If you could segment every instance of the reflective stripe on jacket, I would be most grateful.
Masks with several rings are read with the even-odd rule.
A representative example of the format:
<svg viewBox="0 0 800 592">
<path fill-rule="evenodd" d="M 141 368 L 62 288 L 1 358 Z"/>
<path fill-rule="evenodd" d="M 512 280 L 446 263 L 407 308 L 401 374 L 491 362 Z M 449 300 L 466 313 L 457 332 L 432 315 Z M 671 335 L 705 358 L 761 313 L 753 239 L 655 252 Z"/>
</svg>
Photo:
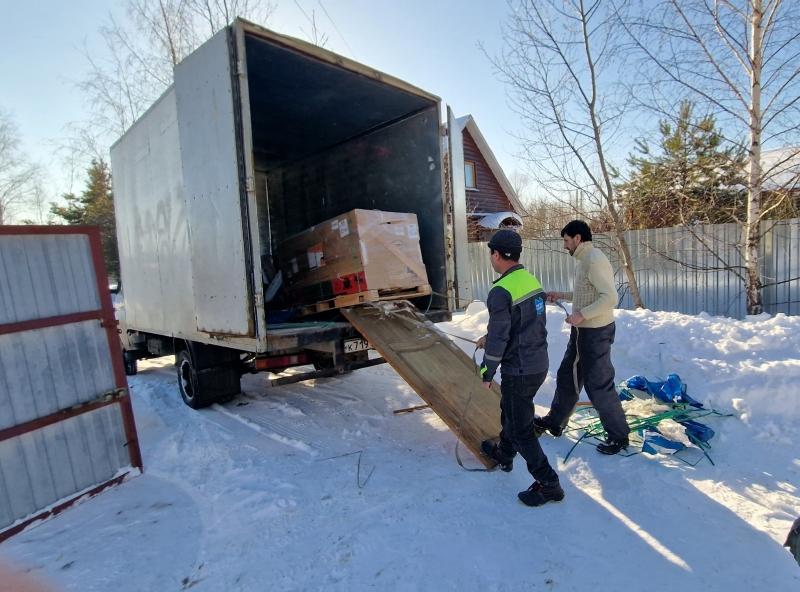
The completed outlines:
<svg viewBox="0 0 800 592">
<path fill-rule="evenodd" d="M 534 374 L 548 370 L 547 339 L 545 308 L 546 295 L 538 279 L 531 274 L 520 264 L 511 268 L 496 281 L 487 298 L 487 307 L 489 311 L 489 319 L 484 359 L 481 369 L 482 381 L 491 381 L 499 365 L 502 364 L 502 373 L 517 375 Z"/>
</svg>

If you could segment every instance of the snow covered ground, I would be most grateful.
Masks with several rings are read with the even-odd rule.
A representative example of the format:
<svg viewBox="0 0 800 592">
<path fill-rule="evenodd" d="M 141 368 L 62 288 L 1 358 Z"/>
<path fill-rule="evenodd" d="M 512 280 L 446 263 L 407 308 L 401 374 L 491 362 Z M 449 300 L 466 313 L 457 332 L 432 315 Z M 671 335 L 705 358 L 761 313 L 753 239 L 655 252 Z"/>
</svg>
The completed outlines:
<svg viewBox="0 0 800 592">
<path fill-rule="evenodd" d="M 704 461 L 693 468 L 670 457 L 605 457 L 582 444 L 564 464 L 571 441 L 546 437 L 542 444 L 561 475 L 566 501 L 536 509 L 520 505 L 515 495 L 532 481 L 520 461 L 511 474 L 466 472 L 454 462 L 455 437 L 430 410 L 395 416 L 392 411 L 422 402 L 386 364 L 341 377 L 275 388 L 266 388 L 264 375 L 243 378 L 243 394 L 228 403 L 195 413 L 180 402 L 170 358 L 141 363 L 139 375 L 130 379 L 146 472 L 1 544 L 0 560 L 48 581 L 55 590 L 105 591 L 328 590 L 621 590 L 796 591 L 800 585 L 800 568 L 781 545 L 793 519 L 800 513 L 800 358 L 800 317 L 756 317 L 744 321 L 667 313 L 618 311 L 614 357 L 618 381 L 638 373 L 651 378 L 675 371 L 689 384 L 689 395 L 737 416 L 707 421 L 717 432 L 712 452 L 716 467 Z M 560 308 L 549 307 L 551 373 L 535 402 L 542 413 L 552 397 L 555 375 L 568 335 Z M 442 329 L 474 338 L 482 334 L 488 316 L 482 305 L 474 304 Z"/>
</svg>

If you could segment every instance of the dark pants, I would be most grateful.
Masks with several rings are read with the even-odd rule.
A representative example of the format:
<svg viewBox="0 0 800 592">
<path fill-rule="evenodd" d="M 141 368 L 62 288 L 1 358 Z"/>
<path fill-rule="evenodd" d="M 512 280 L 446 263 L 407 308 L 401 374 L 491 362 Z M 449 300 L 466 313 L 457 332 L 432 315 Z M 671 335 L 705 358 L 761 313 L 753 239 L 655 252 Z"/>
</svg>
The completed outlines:
<svg viewBox="0 0 800 592">
<path fill-rule="evenodd" d="M 547 376 L 547 371 L 530 375 L 502 375 L 501 390 L 501 418 L 502 428 L 499 446 L 502 451 L 512 457 L 518 451 L 525 460 L 529 471 L 537 481 L 546 483 L 558 480 L 558 475 L 551 467 L 534 432 L 534 415 L 533 398 Z"/>
<path fill-rule="evenodd" d="M 615 322 L 604 327 L 596 328 L 572 328 L 568 345 L 557 375 L 556 391 L 549 415 L 556 424 L 564 427 L 575 409 L 581 389 L 584 388 L 601 421 L 610 439 L 621 440 L 628 437 L 630 430 L 625 418 L 619 397 L 614 386 L 615 373 L 610 356 L 615 334 Z"/>
</svg>

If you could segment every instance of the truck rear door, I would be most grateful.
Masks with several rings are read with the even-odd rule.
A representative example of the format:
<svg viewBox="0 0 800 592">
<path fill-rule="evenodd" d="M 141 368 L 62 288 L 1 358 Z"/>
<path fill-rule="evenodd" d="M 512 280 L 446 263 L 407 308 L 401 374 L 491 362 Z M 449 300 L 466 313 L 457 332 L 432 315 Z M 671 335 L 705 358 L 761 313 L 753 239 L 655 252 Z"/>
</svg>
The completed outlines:
<svg viewBox="0 0 800 592">
<path fill-rule="evenodd" d="M 174 72 L 183 177 L 193 280 L 193 295 L 198 331 L 216 335 L 255 336 L 256 328 L 253 301 L 253 263 L 250 233 L 238 82 L 234 69 L 232 30 L 226 27 L 175 67 Z"/>
<path fill-rule="evenodd" d="M 471 294 L 470 271 L 467 230 L 466 194 L 463 143 L 461 129 L 450 107 L 447 105 L 449 169 L 450 201 L 453 223 L 453 248 L 456 301 L 455 309 L 466 307 L 472 299 Z"/>
</svg>

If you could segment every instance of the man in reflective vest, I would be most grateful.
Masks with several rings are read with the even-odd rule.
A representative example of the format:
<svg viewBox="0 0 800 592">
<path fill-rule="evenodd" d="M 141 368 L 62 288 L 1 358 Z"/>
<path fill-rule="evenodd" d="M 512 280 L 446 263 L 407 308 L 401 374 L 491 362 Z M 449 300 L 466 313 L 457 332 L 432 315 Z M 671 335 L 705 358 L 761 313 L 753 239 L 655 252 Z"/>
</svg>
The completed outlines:
<svg viewBox="0 0 800 592">
<path fill-rule="evenodd" d="M 557 474 L 550 465 L 534 432 L 534 415 L 533 398 L 546 378 L 548 369 L 545 294 L 539 281 L 519 263 L 523 242 L 518 234 L 509 230 L 498 230 L 489 242 L 492 268 L 502 276 L 495 281 L 487 299 L 489 318 L 487 334 L 479 340 L 479 346 L 485 349 L 484 359 L 480 369 L 484 387 L 488 389 L 497 370 L 501 366 L 501 430 L 499 441 L 487 440 L 482 443 L 482 452 L 498 462 L 503 471 L 512 471 L 514 456 L 518 453 L 524 458 L 535 481 L 527 490 L 517 494 L 520 500 L 528 506 L 539 506 L 551 501 L 560 501 L 565 497 Z"/>
</svg>

